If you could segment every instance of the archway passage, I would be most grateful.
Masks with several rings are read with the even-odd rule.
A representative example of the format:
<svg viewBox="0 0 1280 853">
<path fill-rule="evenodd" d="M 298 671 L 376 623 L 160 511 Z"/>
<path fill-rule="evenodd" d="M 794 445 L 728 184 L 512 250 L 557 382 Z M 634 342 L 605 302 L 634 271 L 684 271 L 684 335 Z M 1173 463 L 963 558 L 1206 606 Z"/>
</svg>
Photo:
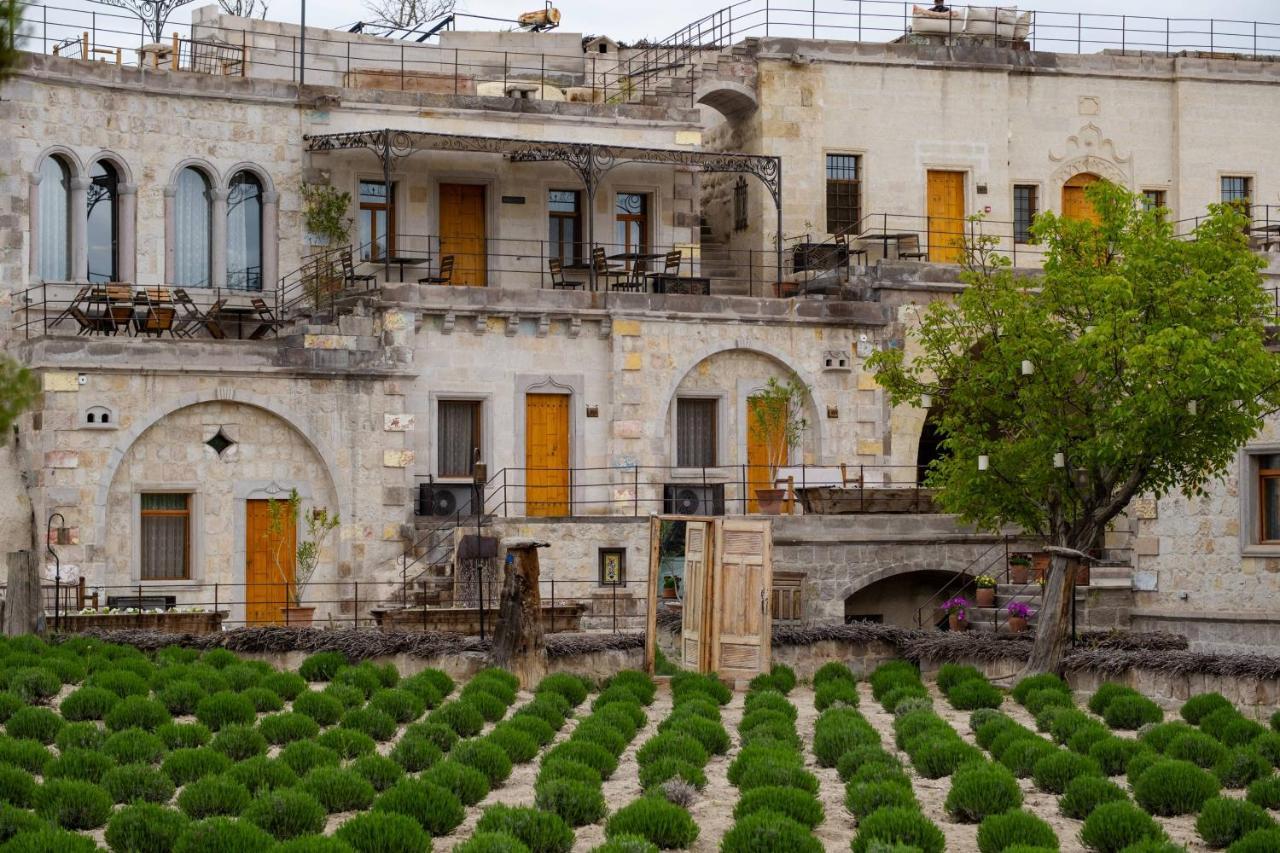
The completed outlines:
<svg viewBox="0 0 1280 853">
<path fill-rule="evenodd" d="M 916 481 L 918 485 L 924 485 L 928 472 L 928 468 L 932 463 L 949 455 L 943 446 L 944 437 L 939 427 L 940 417 L 935 409 L 930 411 L 922 427 L 918 445 L 916 463 Z"/>
<path fill-rule="evenodd" d="M 1100 222 L 1100 217 L 1086 195 L 1086 188 L 1103 179 L 1098 175 L 1086 172 L 1075 175 L 1064 184 L 1062 191 L 1062 214 L 1064 218 L 1086 221 L 1096 224 Z"/>
<path fill-rule="evenodd" d="M 846 624 L 859 621 L 869 621 L 906 628 L 933 627 L 946 620 L 935 608 L 940 599 L 935 599 L 936 594 L 956 578 L 955 572 L 940 570 L 922 570 L 899 574 L 877 581 L 848 596 L 844 603 L 844 620 Z M 966 594 L 964 589 L 955 589 L 953 594 Z M 917 625 L 918 616 L 921 624 Z"/>
</svg>

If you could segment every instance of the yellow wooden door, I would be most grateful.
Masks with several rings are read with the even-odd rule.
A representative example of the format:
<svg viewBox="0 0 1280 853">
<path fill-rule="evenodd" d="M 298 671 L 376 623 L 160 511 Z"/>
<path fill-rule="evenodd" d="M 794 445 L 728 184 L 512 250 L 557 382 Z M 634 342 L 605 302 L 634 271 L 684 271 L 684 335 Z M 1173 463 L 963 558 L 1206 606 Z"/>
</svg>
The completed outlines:
<svg viewBox="0 0 1280 853">
<path fill-rule="evenodd" d="M 771 615 L 769 605 L 769 595 L 772 585 L 771 546 L 771 524 L 770 520 L 728 517 L 715 521 L 717 540 L 712 563 L 714 599 L 710 641 L 711 653 L 710 670 L 727 679 L 749 679 L 770 668 Z"/>
<path fill-rule="evenodd" d="M 1064 184 L 1062 192 L 1062 214 L 1063 218 L 1082 220 L 1097 224 L 1100 220 L 1099 215 L 1085 194 L 1088 187 L 1100 180 L 1099 176 L 1089 173 L 1082 173 L 1073 177 Z"/>
<path fill-rule="evenodd" d="M 927 195 L 929 239 L 929 258 L 931 262 L 944 263 L 957 263 L 963 258 L 963 244 L 965 220 L 964 172 L 928 170 L 927 175 Z"/>
<path fill-rule="evenodd" d="M 711 525 L 704 521 L 686 521 L 686 529 L 683 586 L 684 594 L 681 633 L 681 663 L 684 668 L 693 671 L 704 671 L 709 666 L 704 639 L 706 619 L 708 568 L 711 546 Z"/>
<path fill-rule="evenodd" d="M 781 460 L 785 463 L 785 435 L 779 430 L 774 430 L 771 434 L 762 428 L 760 410 L 769 403 L 761 398 L 752 397 L 747 400 L 748 427 L 747 432 L 747 513 L 759 512 L 756 489 L 775 489 L 773 465 L 775 460 Z"/>
<path fill-rule="evenodd" d="M 566 516 L 570 514 L 569 497 L 569 396 L 560 394 L 527 394 L 526 399 L 526 486 L 527 515 L 532 516 Z"/>
<path fill-rule="evenodd" d="M 287 502 L 278 501 L 286 510 L 283 515 L 281 530 L 273 534 L 270 522 L 270 500 L 247 500 L 246 505 L 246 561 L 245 566 L 246 588 L 246 623 L 250 625 L 280 624 L 283 620 L 282 608 L 289 604 L 289 592 L 294 580 L 294 557 L 296 550 L 296 531 L 293 517 L 287 510 Z"/>
<path fill-rule="evenodd" d="M 453 256 L 454 262 L 451 285 L 485 286 L 487 282 L 487 256 L 485 190 L 484 185 L 460 184 L 441 184 L 439 191 L 440 231 L 440 257 Z"/>
</svg>

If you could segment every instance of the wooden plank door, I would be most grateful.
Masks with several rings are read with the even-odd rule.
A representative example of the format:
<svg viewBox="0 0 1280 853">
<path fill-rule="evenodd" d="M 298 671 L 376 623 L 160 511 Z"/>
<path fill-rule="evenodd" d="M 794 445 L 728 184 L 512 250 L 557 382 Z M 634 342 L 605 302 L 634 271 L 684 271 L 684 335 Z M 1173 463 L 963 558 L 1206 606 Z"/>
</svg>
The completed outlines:
<svg viewBox="0 0 1280 853">
<path fill-rule="evenodd" d="M 439 190 L 440 236 L 440 258 L 453 255 L 454 263 L 451 285 L 487 286 L 487 258 L 485 186 L 468 184 L 441 184 Z"/>
<path fill-rule="evenodd" d="M 710 522 L 689 520 L 686 525 L 684 579 L 684 594 L 681 636 L 681 664 L 685 669 L 701 672 L 709 670 L 708 650 L 704 642 L 705 627 L 707 619 L 708 562 L 712 548 L 711 539 L 713 528 Z"/>
<path fill-rule="evenodd" d="M 250 625 L 280 624 L 283 620 L 282 608 L 289 603 L 289 590 L 294 581 L 294 557 L 296 550 L 296 534 L 294 518 L 286 511 L 282 531 L 273 536 L 270 526 L 270 500 L 247 500 L 246 505 L 246 566 L 245 622 Z M 278 553 L 279 567 L 275 561 Z"/>
<path fill-rule="evenodd" d="M 569 395 L 557 394 L 527 394 L 526 399 L 526 511 L 529 516 L 566 516 L 570 514 L 569 495 Z"/>
<path fill-rule="evenodd" d="M 1096 224 L 1100 223 L 1100 217 L 1085 194 L 1086 189 L 1093 184 L 1100 180 L 1098 176 L 1090 173 L 1082 173 L 1073 177 L 1064 184 L 1062 192 L 1062 216 L 1066 218 L 1086 221 Z"/>
<path fill-rule="evenodd" d="M 757 489 L 774 489 L 772 459 L 784 459 L 785 435 L 775 430 L 773 435 L 761 429 L 760 419 L 757 413 L 762 406 L 769 405 L 761 397 L 749 397 L 747 403 L 747 446 L 746 450 L 747 464 L 746 488 L 748 493 L 747 513 L 759 512 L 758 502 L 755 494 Z"/>
<path fill-rule="evenodd" d="M 963 243 L 965 224 L 964 172 L 928 170 L 927 175 L 927 194 L 929 238 L 929 258 L 931 262 L 946 263 L 957 263 L 963 258 Z"/>
<path fill-rule="evenodd" d="M 772 587 L 771 522 L 767 519 L 730 517 L 715 521 L 717 540 L 715 549 L 716 559 L 712 562 L 714 599 L 711 632 L 711 670 L 727 680 L 748 679 L 769 669 L 771 653 L 771 619 L 769 595 Z"/>
</svg>

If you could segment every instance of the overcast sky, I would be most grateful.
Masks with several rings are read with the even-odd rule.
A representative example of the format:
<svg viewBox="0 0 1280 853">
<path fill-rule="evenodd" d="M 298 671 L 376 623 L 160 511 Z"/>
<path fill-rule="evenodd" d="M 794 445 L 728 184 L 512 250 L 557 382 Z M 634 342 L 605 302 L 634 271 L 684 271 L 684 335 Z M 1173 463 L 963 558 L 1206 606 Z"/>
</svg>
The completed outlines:
<svg viewBox="0 0 1280 853">
<path fill-rule="evenodd" d="M 716 10 L 730 5 L 730 0 L 556 0 L 555 5 L 561 10 L 563 31 L 599 34 L 604 33 L 622 41 L 635 41 L 641 38 L 662 38 Z M 1280 3 L 1275 0 L 1108 0 L 1045 0 L 1044 5 L 1020 4 L 1044 12 L 1119 14 L 1144 16 L 1278 22 L 1259 35 L 1270 35 L 1272 48 L 1280 52 Z M 369 16 L 361 0 L 307 0 L 308 25 L 339 27 Z M 505 18 L 542 7 L 540 0 L 458 0 L 458 11 Z M 298 21 L 302 0 L 270 0 L 270 19 Z M 51 0 L 49 7 L 103 9 L 102 5 L 86 0 Z M 207 4 L 199 0 L 175 12 L 170 21 L 177 24 L 188 22 L 191 9 Z M 774 8 L 807 9 L 811 0 L 774 0 Z M 818 8 L 852 8 L 855 4 L 834 0 L 817 0 Z M 874 4 L 884 9 L 900 8 L 897 3 L 866 3 L 867 15 Z M 751 8 L 764 0 L 747 0 L 739 8 Z M 38 10 L 27 11 L 31 19 L 38 19 Z M 502 24 L 492 23 L 490 27 L 501 28 Z"/>
</svg>

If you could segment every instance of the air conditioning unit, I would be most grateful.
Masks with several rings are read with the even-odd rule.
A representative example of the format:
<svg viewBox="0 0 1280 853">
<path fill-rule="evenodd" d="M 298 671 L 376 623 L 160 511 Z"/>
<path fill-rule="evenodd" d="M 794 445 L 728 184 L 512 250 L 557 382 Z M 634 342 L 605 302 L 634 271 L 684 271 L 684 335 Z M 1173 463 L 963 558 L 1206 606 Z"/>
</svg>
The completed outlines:
<svg viewBox="0 0 1280 853">
<path fill-rule="evenodd" d="M 464 518 L 476 514 L 472 505 L 476 497 L 476 486 L 469 483 L 446 484 L 428 482 L 419 484 L 419 490 L 416 511 L 417 516 L 449 517 L 460 513 Z M 483 508 L 483 491 L 481 490 L 479 505 Z"/>
<path fill-rule="evenodd" d="M 723 484 L 692 484 L 670 483 L 664 485 L 663 514 L 710 516 L 723 516 L 725 511 L 724 488 Z"/>
</svg>

